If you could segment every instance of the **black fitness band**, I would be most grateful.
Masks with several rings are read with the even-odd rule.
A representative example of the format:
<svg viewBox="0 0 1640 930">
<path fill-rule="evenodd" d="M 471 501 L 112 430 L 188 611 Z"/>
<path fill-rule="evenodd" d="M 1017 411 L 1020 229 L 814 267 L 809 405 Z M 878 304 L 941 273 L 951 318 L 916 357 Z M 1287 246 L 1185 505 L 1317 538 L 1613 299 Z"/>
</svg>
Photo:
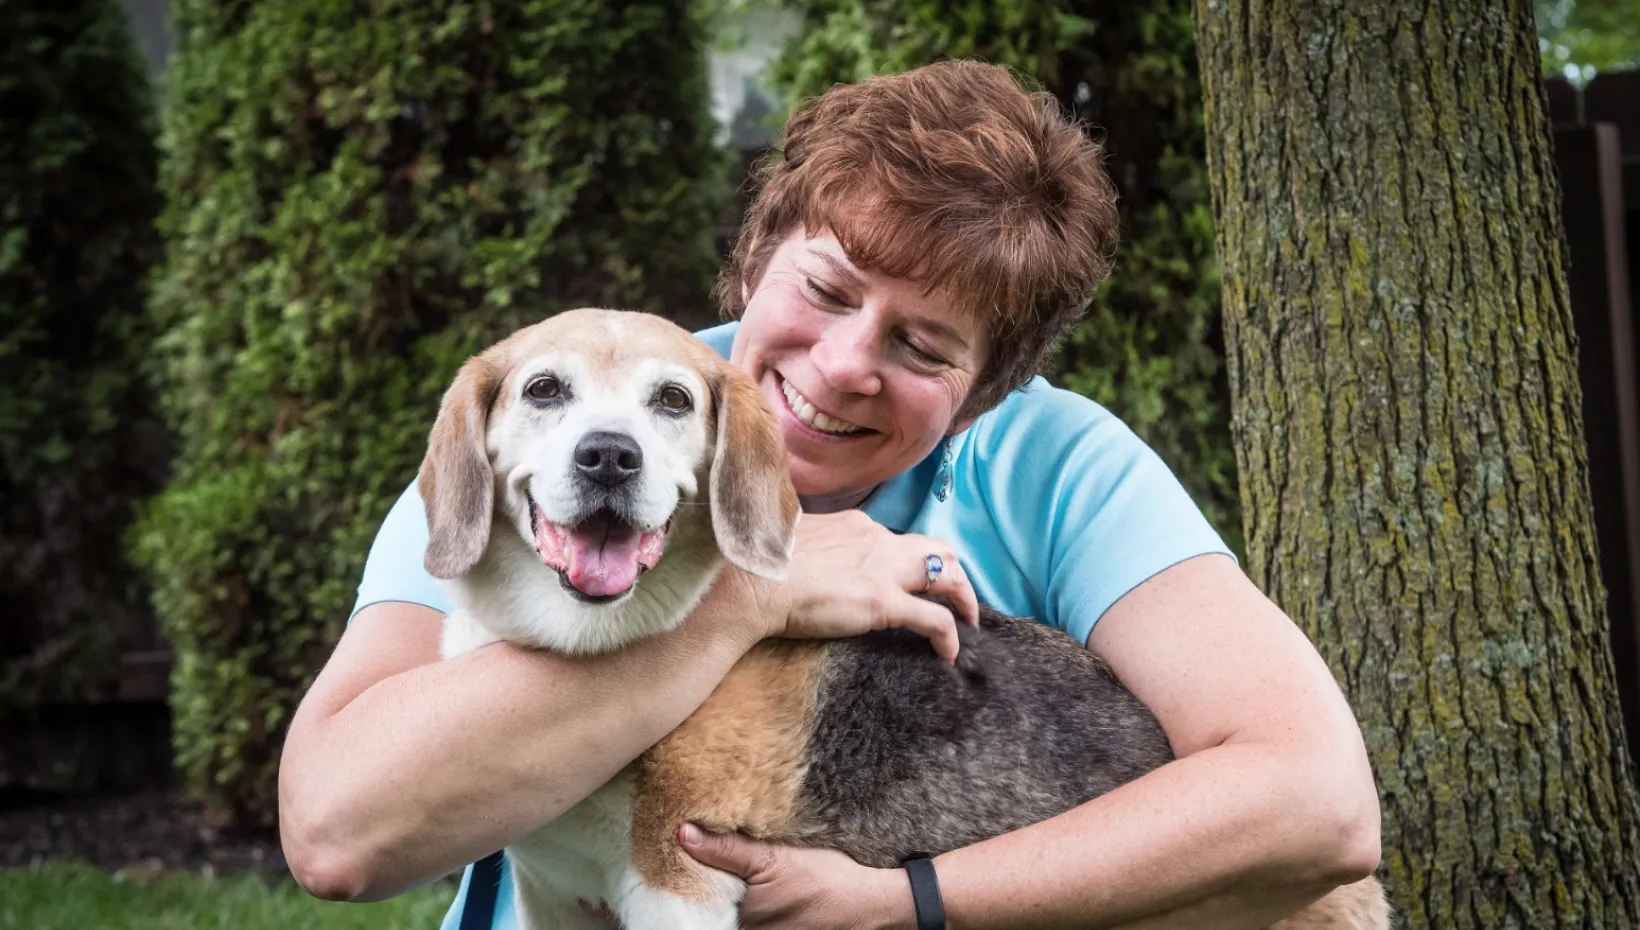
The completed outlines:
<svg viewBox="0 0 1640 930">
<path fill-rule="evenodd" d="M 930 858 L 925 853 L 913 853 L 902 862 L 909 879 L 917 918 L 917 930 L 946 930 L 946 917 L 934 867 Z"/>
</svg>

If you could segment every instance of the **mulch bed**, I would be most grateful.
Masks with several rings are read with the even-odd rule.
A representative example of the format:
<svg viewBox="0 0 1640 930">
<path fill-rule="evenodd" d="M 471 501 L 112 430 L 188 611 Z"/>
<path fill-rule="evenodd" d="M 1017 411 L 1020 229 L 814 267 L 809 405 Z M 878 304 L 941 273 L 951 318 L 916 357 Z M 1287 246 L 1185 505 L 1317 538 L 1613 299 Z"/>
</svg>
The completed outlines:
<svg viewBox="0 0 1640 930">
<path fill-rule="evenodd" d="M 287 871 L 276 835 L 222 831 L 208 826 L 202 811 L 175 791 L 154 790 L 134 793 L 63 798 L 42 797 L 5 799 L 0 805 L 0 867 L 18 867 L 52 859 L 79 859 L 101 868 L 139 873 L 181 870 L 213 875 L 250 871 L 279 876 Z"/>
</svg>

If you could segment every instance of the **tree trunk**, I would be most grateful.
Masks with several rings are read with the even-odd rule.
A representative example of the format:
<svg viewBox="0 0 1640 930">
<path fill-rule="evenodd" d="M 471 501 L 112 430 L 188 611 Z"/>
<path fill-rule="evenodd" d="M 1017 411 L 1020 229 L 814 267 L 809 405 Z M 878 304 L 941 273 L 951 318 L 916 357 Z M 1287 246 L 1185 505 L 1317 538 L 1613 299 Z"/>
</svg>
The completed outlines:
<svg viewBox="0 0 1640 930">
<path fill-rule="evenodd" d="M 1640 927 L 1640 800 L 1623 738 L 1588 495 L 1574 332 L 1567 295 L 1557 187 L 1539 87 L 1532 9 L 1524 0 L 1196 0 L 1196 13 L 1224 299 L 1235 434 L 1251 574 L 1319 645 L 1361 718 L 1383 798 L 1385 875 L 1407 926 L 1446 928 Z"/>
</svg>

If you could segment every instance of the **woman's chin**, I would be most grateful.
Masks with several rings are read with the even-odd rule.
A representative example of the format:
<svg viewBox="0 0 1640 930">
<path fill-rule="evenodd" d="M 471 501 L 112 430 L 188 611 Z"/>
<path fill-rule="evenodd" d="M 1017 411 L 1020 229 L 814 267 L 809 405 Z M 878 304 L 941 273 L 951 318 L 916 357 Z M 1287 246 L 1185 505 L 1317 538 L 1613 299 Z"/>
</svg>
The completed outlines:
<svg viewBox="0 0 1640 930">
<path fill-rule="evenodd" d="M 843 494 L 846 489 L 831 481 L 807 481 L 797 480 L 794 474 L 794 486 L 799 497 L 803 499 L 814 499 L 835 497 Z"/>
<path fill-rule="evenodd" d="M 805 511 L 818 512 L 811 504 L 836 503 L 842 505 L 838 509 L 857 506 L 881 483 L 914 466 L 919 459 L 914 459 L 892 469 L 885 467 L 879 456 L 861 455 L 861 449 L 787 444 L 788 470 L 797 493 L 804 503 Z"/>
<path fill-rule="evenodd" d="M 840 469 L 812 462 L 791 460 L 789 464 L 794 486 L 799 497 L 806 502 L 816 502 L 833 500 L 849 496 L 853 492 L 858 492 L 857 482 L 838 481 Z M 864 491 L 856 495 L 864 497 Z"/>
</svg>

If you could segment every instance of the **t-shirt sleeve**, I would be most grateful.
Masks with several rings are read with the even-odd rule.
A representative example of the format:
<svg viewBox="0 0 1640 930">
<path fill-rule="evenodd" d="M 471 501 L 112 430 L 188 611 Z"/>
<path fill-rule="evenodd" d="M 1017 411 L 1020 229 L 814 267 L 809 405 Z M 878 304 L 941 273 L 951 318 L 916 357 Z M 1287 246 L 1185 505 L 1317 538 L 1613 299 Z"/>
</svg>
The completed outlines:
<svg viewBox="0 0 1640 930">
<path fill-rule="evenodd" d="M 356 601 L 349 620 L 366 606 L 383 602 L 406 602 L 426 606 L 445 613 L 450 613 L 451 605 L 439 583 L 424 568 L 424 556 L 429 535 L 424 507 L 413 480 L 387 514 L 371 546 L 358 588 Z"/>
<path fill-rule="evenodd" d="M 1019 409 L 989 425 L 988 436 L 977 437 L 988 460 L 980 470 L 989 477 L 993 518 L 1040 598 L 1046 621 L 1085 643 L 1095 624 L 1117 600 L 1154 575 L 1182 561 L 1208 553 L 1233 555 L 1171 470 L 1128 426 L 1095 402 L 1039 381 L 1007 402 Z"/>
</svg>

